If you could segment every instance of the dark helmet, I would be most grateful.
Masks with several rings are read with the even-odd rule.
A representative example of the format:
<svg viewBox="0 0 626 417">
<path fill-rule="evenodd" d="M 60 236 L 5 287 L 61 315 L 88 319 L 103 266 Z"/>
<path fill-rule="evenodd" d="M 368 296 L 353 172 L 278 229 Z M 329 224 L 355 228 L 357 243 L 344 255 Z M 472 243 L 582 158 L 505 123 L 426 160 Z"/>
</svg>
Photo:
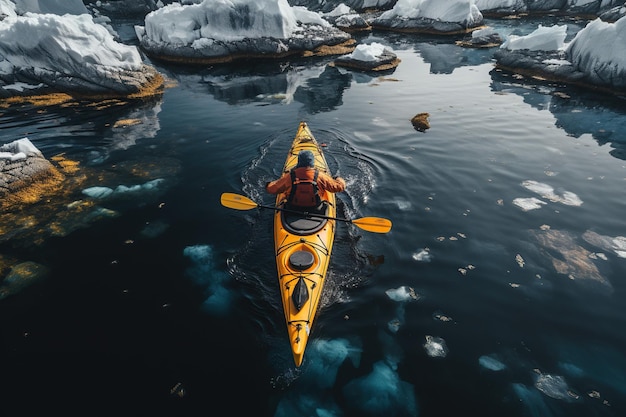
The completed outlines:
<svg viewBox="0 0 626 417">
<path fill-rule="evenodd" d="M 299 152 L 298 157 L 298 162 L 296 167 L 314 167 L 315 165 L 315 160 L 314 155 L 311 151 L 307 150 L 304 150 Z"/>
</svg>

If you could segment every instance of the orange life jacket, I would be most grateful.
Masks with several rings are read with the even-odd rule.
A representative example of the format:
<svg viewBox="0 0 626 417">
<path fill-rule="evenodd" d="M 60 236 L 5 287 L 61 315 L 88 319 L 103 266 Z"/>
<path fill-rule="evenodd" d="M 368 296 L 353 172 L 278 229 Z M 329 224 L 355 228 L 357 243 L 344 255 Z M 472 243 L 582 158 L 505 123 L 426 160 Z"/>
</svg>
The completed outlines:
<svg viewBox="0 0 626 417">
<path fill-rule="evenodd" d="M 311 171 L 306 168 L 297 168 L 291 170 L 290 173 L 292 182 L 291 191 L 288 198 L 288 204 L 295 207 L 309 208 L 318 207 L 321 203 L 321 198 L 319 194 L 319 190 L 317 184 L 318 170 Z"/>
</svg>

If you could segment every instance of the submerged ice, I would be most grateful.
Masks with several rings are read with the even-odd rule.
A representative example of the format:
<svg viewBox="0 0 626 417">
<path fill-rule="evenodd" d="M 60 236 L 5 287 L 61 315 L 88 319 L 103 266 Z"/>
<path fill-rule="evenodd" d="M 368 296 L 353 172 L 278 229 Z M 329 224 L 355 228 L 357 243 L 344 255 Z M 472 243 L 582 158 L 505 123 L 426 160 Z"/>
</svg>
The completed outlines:
<svg viewBox="0 0 626 417">
<path fill-rule="evenodd" d="M 414 392 L 414 387 L 410 384 L 401 380 L 396 370 L 385 361 L 379 361 L 373 364 L 371 373 L 351 381 L 344 387 L 343 392 L 351 407 L 361 416 L 381 416 L 386 415 L 409 416 L 418 416 L 417 403 Z"/>
<path fill-rule="evenodd" d="M 479 365 L 484 368 L 493 371 L 497 372 L 506 369 L 506 365 L 498 359 L 493 355 L 484 355 L 479 358 Z"/>
<path fill-rule="evenodd" d="M 203 289 L 206 297 L 201 308 L 210 313 L 220 315 L 225 314 L 230 310 L 230 306 L 234 297 L 232 293 L 225 285 L 228 280 L 228 275 L 224 272 L 217 269 L 215 263 L 213 250 L 211 246 L 207 245 L 193 245 L 185 248 L 183 254 L 192 262 L 191 266 L 187 268 L 186 275 L 199 287 Z"/>
</svg>

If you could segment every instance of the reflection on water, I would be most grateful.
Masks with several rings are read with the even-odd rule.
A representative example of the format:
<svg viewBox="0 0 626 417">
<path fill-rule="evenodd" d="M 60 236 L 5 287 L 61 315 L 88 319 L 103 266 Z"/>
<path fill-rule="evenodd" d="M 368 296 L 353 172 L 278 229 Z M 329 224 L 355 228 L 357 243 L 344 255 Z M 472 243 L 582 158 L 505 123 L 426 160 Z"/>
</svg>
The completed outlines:
<svg viewBox="0 0 626 417">
<path fill-rule="evenodd" d="M 322 62 L 311 65 L 296 62 L 290 63 L 267 63 L 251 66 L 230 65 L 203 72 L 200 76 L 200 84 L 206 87 L 208 92 L 218 100 L 223 101 L 231 105 L 251 103 L 259 103 L 285 105 L 294 101 L 304 104 L 307 111 L 312 114 L 323 111 L 331 111 L 341 105 L 343 92 L 350 86 L 351 78 L 351 73 L 341 72 L 336 68 Z"/>
<path fill-rule="evenodd" d="M 555 117 L 557 126 L 573 137 L 578 138 L 586 134 L 590 135 L 601 145 L 609 144 L 613 149 L 610 154 L 620 159 L 626 159 L 625 150 L 626 138 L 622 133 L 626 128 L 626 104 L 623 99 L 614 97 L 591 93 L 571 87 L 565 88 L 559 84 L 536 81 L 529 87 L 528 80 L 498 71 L 494 69 L 491 74 L 493 79 L 492 90 L 499 93 L 513 93 L 522 97 L 526 103 L 539 110 L 549 110 Z M 536 94 L 529 93 L 534 90 Z"/>
</svg>

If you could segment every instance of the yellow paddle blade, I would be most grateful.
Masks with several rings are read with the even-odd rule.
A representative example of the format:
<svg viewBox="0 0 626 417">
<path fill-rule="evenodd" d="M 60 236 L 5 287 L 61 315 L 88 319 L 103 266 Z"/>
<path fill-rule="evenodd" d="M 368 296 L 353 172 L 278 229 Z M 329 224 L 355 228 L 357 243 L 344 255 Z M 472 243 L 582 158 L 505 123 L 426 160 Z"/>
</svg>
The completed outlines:
<svg viewBox="0 0 626 417">
<path fill-rule="evenodd" d="M 222 193 L 221 198 L 221 204 L 228 208 L 240 210 L 249 210 L 258 207 L 258 204 L 246 197 L 242 195 L 233 193 Z"/>
<path fill-rule="evenodd" d="M 355 219 L 350 222 L 355 225 L 364 230 L 377 233 L 386 233 L 390 231 L 392 226 L 392 222 L 389 219 L 376 217 L 362 217 L 364 218 Z"/>
</svg>

